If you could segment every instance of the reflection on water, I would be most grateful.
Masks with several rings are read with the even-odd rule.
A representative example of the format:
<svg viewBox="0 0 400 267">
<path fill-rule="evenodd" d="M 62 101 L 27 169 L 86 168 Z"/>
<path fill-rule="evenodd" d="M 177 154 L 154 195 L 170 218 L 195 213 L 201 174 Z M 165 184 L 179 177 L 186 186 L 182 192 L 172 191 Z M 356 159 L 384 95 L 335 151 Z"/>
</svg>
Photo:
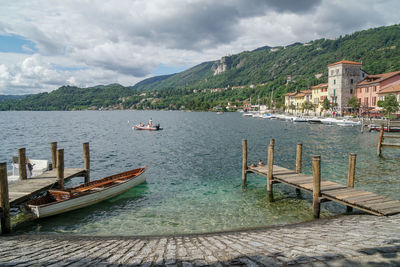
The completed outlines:
<svg viewBox="0 0 400 267">
<path fill-rule="evenodd" d="M 16 155 L 18 147 L 26 147 L 28 158 L 50 159 L 50 142 L 57 141 L 59 147 L 65 149 L 65 166 L 70 167 L 83 167 L 82 143 L 89 141 L 91 150 L 91 176 L 96 179 L 137 167 L 148 165 L 147 182 L 121 195 L 96 205 L 49 218 L 27 223 L 18 229 L 19 233 L 80 234 L 95 235 L 140 235 L 186 233 L 218 231 L 298 222 L 312 219 L 310 195 L 303 192 L 299 198 L 294 189 L 279 184 L 274 187 L 275 202 L 269 203 L 267 199 L 265 178 L 252 174 L 248 176 L 249 186 L 244 190 L 241 185 L 241 139 L 248 139 L 249 163 L 265 160 L 269 138 L 276 138 L 275 163 L 288 168 L 295 169 L 296 143 L 303 142 L 303 171 L 311 175 L 311 155 L 318 154 L 322 156 L 322 178 L 346 184 L 348 153 L 357 152 L 356 187 L 400 200 L 399 166 L 400 150 L 385 149 L 381 159 L 376 156 L 377 133 L 360 133 L 358 128 L 340 127 L 243 118 L 237 113 L 226 113 L 218 116 L 213 113 L 137 111 L 115 111 L 111 112 L 81 111 L 77 112 L 0 112 L 1 139 L 0 162 L 6 161 L 11 164 L 12 155 Z M 165 129 L 159 132 L 133 131 L 131 127 L 135 123 L 147 121 L 151 117 Z M 345 212 L 345 207 L 334 203 L 323 203 L 322 217 Z M 83 178 L 74 178 L 69 185 L 82 183 Z"/>
</svg>

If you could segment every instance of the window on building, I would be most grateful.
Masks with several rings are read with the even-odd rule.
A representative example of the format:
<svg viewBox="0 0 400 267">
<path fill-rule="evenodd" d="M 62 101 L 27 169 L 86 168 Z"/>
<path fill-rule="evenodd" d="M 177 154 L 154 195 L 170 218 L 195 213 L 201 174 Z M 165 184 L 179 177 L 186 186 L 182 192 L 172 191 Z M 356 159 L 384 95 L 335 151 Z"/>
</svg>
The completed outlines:
<svg viewBox="0 0 400 267">
<path fill-rule="evenodd" d="M 334 74 L 334 71 L 332 69 L 331 71 L 331 76 L 335 75 Z"/>
<path fill-rule="evenodd" d="M 350 89 L 350 94 L 353 94 L 353 89 Z"/>
<path fill-rule="evenodd" d="M 368 94 L 369 89 L 367 86 L 365 89 L 366 94 L 367 92 Z"/>
<path fill-rule="evenodd" d="M 336 74 L 339 74 L 339 69 L 336 69 Z"/>
<path fill-rule="evenodd" d="M 365 97 L 364 100 L 364 105 L 367 106 L 368 106 L 368 97 Z"/>
<path fill-rule="evenodd" d="M 353 84 L 354 82 L 353 78 L 352 80 L 351 78 L 350 83 Z"/>
<path fill-rule="evenodd" d="M 334 84 L 336 84 L 336 80 L 334 78 Z"/>
<path fill-rule="evenodd" d="M 376 97 L 372 97 L 372 106 L 376 106 Z"/>
<path fill-rule="evenodd" d="M 361 98 L 358 98 L 358 101 L 360 105 L 361 103 Z"/>
<path fill-rule="evenodd" d="M 379 96 L 379 100 L 381 101 L 385 99 L 384 98 L 383 96 Z"/>
<path fill-rule="evenodd" d="M 373 89 L 374 92 L 376 92 L 376 86 L 374 86 Z"/>
</svg>

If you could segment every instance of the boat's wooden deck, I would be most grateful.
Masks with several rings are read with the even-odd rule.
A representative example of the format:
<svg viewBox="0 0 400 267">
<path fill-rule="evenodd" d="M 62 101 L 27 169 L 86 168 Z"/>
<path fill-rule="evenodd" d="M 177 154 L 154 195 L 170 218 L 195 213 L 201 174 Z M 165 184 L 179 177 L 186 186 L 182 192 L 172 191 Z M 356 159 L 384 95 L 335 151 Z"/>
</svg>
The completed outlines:
<svg viewBox="0 0 400 267">
<path fill-rule="evenodd" d="M 31 197 L 51 188 L 57 183 L 56 173 L 56 169 L 52 169 L 54 170 L 44 172 L 44 173 L 38 176 L 11 184 L 9 186 L 9 200 L 11 206 L 20 204 Z M 64 180 L 68 180 L 74 177 L 82 176 L 86 176 L 86 170 L 79 168 L 64 168 Z"/>
<path fill-rule="evenodd" d="M 339 184 L 335 182 L 321 180 L 321 199 L 327 199 L 333 201 L 376 215 L 391 215 L 400 213 L 400 201 L 377 195 L 373 193 L 356 189 Z M 313 176 L 307 175 L 301 173 L 299 174 L 294 171 L 275 165 L 273 166 L 273 181 L 276 182 L 284 183 L 293 187 L 312 193 L 313 187 Z M 252 172 L 267 177 L 267 166 L 258 166 L 254 167 L 249 167 L 247 172 Z"/>
</svg>

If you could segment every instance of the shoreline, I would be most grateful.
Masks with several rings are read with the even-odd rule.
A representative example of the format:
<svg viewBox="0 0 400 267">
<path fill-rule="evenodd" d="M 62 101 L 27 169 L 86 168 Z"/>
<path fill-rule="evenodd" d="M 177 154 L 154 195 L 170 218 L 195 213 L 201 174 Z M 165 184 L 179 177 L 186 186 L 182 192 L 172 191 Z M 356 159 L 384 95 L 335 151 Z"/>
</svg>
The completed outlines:
<svg viewBox="0 0 400 267">
<path fill-rule="evenodd" d="M 265 266 L 294 265 L 307 264 L 307 265 L 335 263 L 340 266 L 344 264 L 366 266 L 379 263 L 394 266 L 400 263 L 400 215 L 385 217 L 360 214 L 361 215 L 341 215 L 336 217 L 280 226 L 273 226 L 262 229 L 255 229 L 239 231 L 186 235 L 158 236 L 147 237 L 127 236 L 81 236 L 17 235 L 1 236 L 0 240 L 3 245 L 0 249 L 0 264 L 18 264 L 25 263 L 41 265 L 99 265 L 118 264 L 190 266 L 195 265 L 212 265 L 217 266 L 232 265 Z"/>
</svg>

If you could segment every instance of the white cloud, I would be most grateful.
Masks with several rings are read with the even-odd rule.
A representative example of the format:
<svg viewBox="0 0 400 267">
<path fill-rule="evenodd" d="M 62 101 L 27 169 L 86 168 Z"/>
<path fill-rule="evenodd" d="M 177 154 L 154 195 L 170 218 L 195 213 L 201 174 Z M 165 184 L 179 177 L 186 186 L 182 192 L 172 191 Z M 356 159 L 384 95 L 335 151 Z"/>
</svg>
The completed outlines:
<svg viewBox="0 0 400 267">
<path fill-rule="evenodd" d="M 0 93 L 29 93 L 52 90 L 65 84 L 88 86 L 118 82 L 125 85 L 131 85 L 149 76 L 161 64 L 165 66 L 188 66 L 198 64 L 205 61 L 218 59 L 222 56 L 267 45 L 273 46 L 284 45 L 299 41 L 304 42 L 323 37 L 332 37 L 371 27 L 398 23 L 399 17 L 400 2 L 395 0 L 360 0 L 356 1 L 336 0 L 251 0 L 247 1 L 233 0 L 220 1 L 206 0 L 145 0 L 91 1 L 87 0 L 53 1 L 4 1 L 0 10 L 0 35 L 15 34 L 33 42 L 37 50 L 34 55 L 1 53 L 0 72 Z M 32 49 L 26 46 L 22 50 L 33 53 Z"/>
</svg>

